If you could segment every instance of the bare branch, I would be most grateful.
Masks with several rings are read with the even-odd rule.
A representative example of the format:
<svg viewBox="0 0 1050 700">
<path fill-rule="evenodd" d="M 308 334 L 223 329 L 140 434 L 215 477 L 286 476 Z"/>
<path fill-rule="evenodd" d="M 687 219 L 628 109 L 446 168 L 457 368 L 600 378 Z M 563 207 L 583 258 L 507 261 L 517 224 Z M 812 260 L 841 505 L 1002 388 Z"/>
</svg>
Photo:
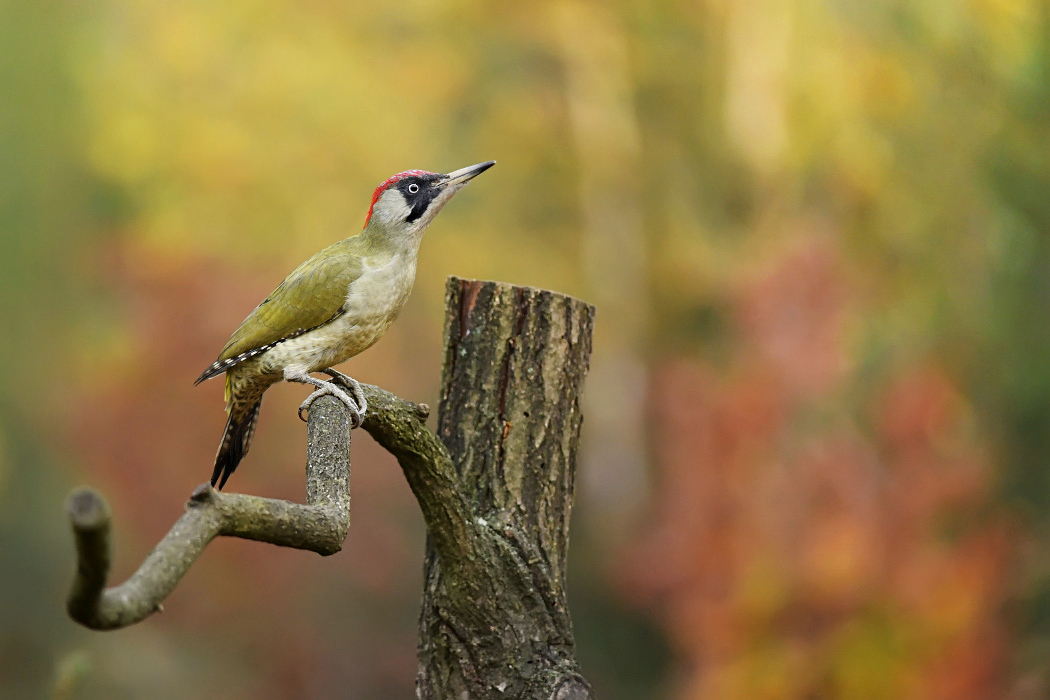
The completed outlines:
<svg viewBox="0 0 1050 700">
<path fill-rule="evenodd" d="M 412 404 L 376 387 L 362 384 L 369 408 L 362 426 L 379 444 L 396 457 L 420 506 L 431 545 L 446 564 L 446 570 L 456 572 L 457 579 L 472 587 L 489 578 L 480 569 L 483 565 L 480 554 L 492 545 L 484 543 L 481 529 L 463 492 L 451 456 L 442 441 L 423 422 L 430 413 L 427 404 Z"/>
<path fill-rule="evenodd" d="M 76 621 L 92 629 L 115 629 L 139 622 L 158 610 L 210 541 L 218 536 L 232 536 L 330 555 L 340 550 L 349 530 L 350 422 L 344 406 L 332 397 L 322 397 L 311 408 L 308 427 L 307 505 L 241 494 L 217 492 L 205 482 L 194 491 L 183 514 L 128 581 L 106 590 L 111 560 L 111 512 L 102 495 L 86 486 L 71 493 L 66 506 L 76 541 L 78 567 L 67 603 L 68 614 Z M 431 533 L 450 552 L 470 541 L 473 532 L 467 504 L 455 488 L 455 473 L 446 449 L 424 423 L 430 408 L 409 402 L 374 386 L 362 385 L 370 407 L 364 427 L 400 460 L 410 484 L 419 498 Z"/>
<path fill-rule="evenodd" d="M 73 492 L 66 503 L 74 534 L 79 564 L 66 605 L 72 619 L 91 629 L 114 629 L 137 623 L 158 610 L 165 599 L 215 536 L 234 536 L 330 555 L 340 550 L 349 530 L 350 429 L 348 413 L 339 401 L 325 396 L 312 406 L 308 426 L 307 505 L 234 493 L 220 493 L 205 482 L 194 491 L 181 517 L 130 578 L 118 586 L 106 589 L 111 560 L 111 514 L 101 494 L 85 486 Z"/>
</svg>

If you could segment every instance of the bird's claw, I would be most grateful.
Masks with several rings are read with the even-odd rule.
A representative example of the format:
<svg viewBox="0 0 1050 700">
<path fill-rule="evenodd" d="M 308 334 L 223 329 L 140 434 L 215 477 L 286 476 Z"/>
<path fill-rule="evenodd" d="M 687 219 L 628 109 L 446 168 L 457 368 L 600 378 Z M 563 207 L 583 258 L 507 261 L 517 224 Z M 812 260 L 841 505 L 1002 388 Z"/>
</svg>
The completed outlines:
<svg viewBox="0 0 1050 700">
<path fill-rule="evenodd" d="M 313 402 L 322 396 L 331 395 L 340 400 L 347 408 L 351 417 L 351 428 L 359 428 L 363 422 L 364 413 L 367 409 L 367 404 L 359 385 L 355 380 L 340 374 L 340 378 L 348 380 L 353 383 L 347 386 L 352 394 L 348 394 L 337 386 L 335 381 L 327 381 L 319 388 L 311 394 L 307 398 L 299 407 L 298 414 L 300 420 L 307 422 L 309 409 Z M 306 410 L 307 415 L 303 417 Z"/>
<path fill-rule="evenodd" d="M 331 381 L 344 387 L 349 390 L 362 416 L 368 410 L 368 404 L 363 391 L 359 382 L 348 375 L 330 368 L 321 371 L 332 377 Z"/>
</svg>

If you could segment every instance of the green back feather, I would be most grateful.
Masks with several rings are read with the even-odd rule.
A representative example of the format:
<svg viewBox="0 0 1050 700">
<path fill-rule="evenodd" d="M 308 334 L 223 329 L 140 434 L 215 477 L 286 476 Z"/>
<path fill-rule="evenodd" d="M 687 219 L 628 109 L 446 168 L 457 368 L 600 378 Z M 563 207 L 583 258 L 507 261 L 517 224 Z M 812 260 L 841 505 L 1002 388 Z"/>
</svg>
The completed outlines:
<svg viewBox="0 0 1050 700">
<path fill-rule="evenodd" d="M 336 243 L 317 253 L 297 268 L 250 314 L 233 334 L 219 356 L 219 362 L 326 323 L 336 317 L 345 302 L 348 286 L 362 274 L 362 253 L 367 253 L 368 241 L 359 235 Z"/>
</svg>

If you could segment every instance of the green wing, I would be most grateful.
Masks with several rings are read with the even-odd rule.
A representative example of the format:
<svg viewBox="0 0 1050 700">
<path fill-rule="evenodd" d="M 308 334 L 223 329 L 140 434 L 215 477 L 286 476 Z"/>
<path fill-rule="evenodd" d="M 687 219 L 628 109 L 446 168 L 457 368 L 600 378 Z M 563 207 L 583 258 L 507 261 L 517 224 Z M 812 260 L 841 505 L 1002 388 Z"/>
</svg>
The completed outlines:
<svg viewBox="0 0 1050 700">
<path fill-rule="evenodd" d="M 218 358 L 225 360 L 324 324 L 336 317 L 345 302 L 349 285 L 361 275 L 360 258 L 347 252 L 331 252 L 327 248 L 298 267 L 251 313 L 233 334 Z"/>
<path fill-rule="evenodd" d="M 220 373 L 242 360 L 271 345 L 327 323 L 339 315 L 345 301 L 349 285 L 361 275 L 362 269 L 360 257 L 352 253 L 345 240 L 321 251 L 298 267 L 250 314 L 233 334 L 215 362 L 199 377 L 198 382 Z"/>
</svg>

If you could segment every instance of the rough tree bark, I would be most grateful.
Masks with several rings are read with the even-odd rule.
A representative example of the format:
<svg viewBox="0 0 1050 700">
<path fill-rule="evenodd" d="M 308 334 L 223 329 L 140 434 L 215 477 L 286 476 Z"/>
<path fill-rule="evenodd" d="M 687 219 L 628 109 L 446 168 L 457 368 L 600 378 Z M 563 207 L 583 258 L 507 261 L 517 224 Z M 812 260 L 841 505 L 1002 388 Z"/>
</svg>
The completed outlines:
<svg viewBox="0 0 1050 700">
<path fill-rule="evenodd" d="M 565 590 L 569 519 L 573 496 L 577 445 L 582 419 L 578 402 L 589 359 L 594 308 L 561 294 L 504 284 L 452 279 L 447 284 L 444 368 L 438 430 L 456 465 L 459 491 L 469 503 L 476 534 L 464 560 L 458 552 L 443 553 L 441 540 L 432 535 L 428 542 L 421 623 L 419 693 L 422 698 L 587 698 L 591 691 L 578 670 Z"/>
<path fill-rule="evenodd" d="M 572 298 L 544 290 L 450 278 L 447 288 L 443 385 L 437 435 L 425 426 L 428 409 L 364 384 L 369 407 L 362 427 L 396 457 L 421 508 L 427 530 L 424 594 L 420 621 L 418 696 L 427 700 L 509 698 L 529 700 L 583 700 L 593 696 L 577 665 L 565 590 L 568 535 L 581 417 L 579 397 L 588 367 L 594 308 Z M 72 618 L 94 629 L 113 629 L 138 622 L 156 610 L 213 537 L 225 534 L 330 554 L 339 550 L 349 527 L 349 421 L 342 404 L 324 397 L 311 409 L 307 467 L 308 505 L 216 492 L 205 483 L 193 493 L 184 515 L 126 583 L 107 589 L 110 515 L 103 498 L 88 488 L 73 493 L 67 505 L 77 545 L 78 569 L 67 605 Z"/>
</svg>

